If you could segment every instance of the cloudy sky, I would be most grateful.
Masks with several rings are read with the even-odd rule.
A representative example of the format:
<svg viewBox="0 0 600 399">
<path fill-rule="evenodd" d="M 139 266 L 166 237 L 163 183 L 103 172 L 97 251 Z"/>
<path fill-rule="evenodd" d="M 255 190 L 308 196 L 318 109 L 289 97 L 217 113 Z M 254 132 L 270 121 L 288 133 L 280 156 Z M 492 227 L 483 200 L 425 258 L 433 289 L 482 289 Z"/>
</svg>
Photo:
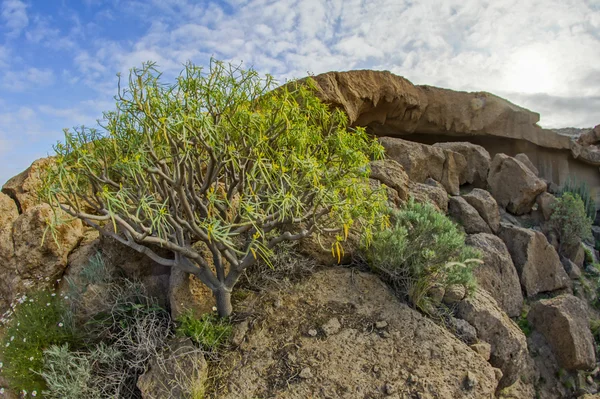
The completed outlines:
<svg viewBox="0 0 600 399">
<path fill-rule="evenodd" d="M 541 125 L 545 127 L 590 127 L 600 123 L 600 0 L 222 0 L 0 0 L 0 184 L 28 166 L 34 159 L 47 155 L 66 127 L 94 124 L 103 111 L 112 109 L 117 80 L 115 75 L 148 60 L 156 61 L 167 76 L 174 76 L 188 59 L 198 64 L 206 64 L 210 57 L 237 62 L 274 75 L 280 80 L 331 71 L 369 68 L 391 71 L 416 83 L 470 91 L 489 91 L 542 114 Z"/>
</svg>

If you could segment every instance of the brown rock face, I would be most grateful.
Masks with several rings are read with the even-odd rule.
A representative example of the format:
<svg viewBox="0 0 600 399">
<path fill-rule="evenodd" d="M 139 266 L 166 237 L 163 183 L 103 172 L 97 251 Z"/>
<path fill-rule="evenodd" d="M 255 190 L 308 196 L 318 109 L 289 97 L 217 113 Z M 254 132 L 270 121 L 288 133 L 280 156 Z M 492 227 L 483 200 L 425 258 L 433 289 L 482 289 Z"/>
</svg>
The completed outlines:
<svg viewBox="0 0 600 399">
<path fill-rule="evenodd" d="M 546 190 L 546 184 L 534 174 L 529 168 L 519 161 L 504 154 L 497 154 L 492 161 L 488 178 L 489 189 L 499 205 L 514 214 L 519 215 L 530 212 L 537 196 Z"/>
<path fill-rule="evenodd" d="M 498 235 L 505 243 L 510 253 L 515 266 L 519 274 L 521 283 L 527 296 L 531 297 L 541 292 L 545 292 L 552 291 L 567 287 L 569 279 L 560 261 L 560 259 L 554 247 L 549 243 L 544 235 L 540 232 L 501 223 L 501 225 Z"/>
<path fill-rule="evenodd" d="M 557 199 L 551 194 L 547 192 L 544 192 L 537 197 L 536 202 L 538 204 L 538 208 L 542 213 L 544 220 L 548 221 L 553 211 L 553 207 Z"/>
<path fill-rule="evenodd" d="M 490 154 L 483 147 L 467 142 L 446 142 L 442 143 L 437 143 L 432 146 L 452 151 L 463 155 L 467 163 L 467 164 L 460 176 L 460 185 L 467 183 L 472 184 L 476 187 L 486 188 L 487 183 L 487 176 L 489 171 L 491 160 Z"/>
<path fill-rule="evenodd" d="M 433 146 L 390 137 L 382 137 L 379 142 L 385 147 L 387 156 L 396 161 L 403 166 L 410 179 L 416 182 L 422 183 L 428 178 L 432 178 L 442 184 L 448 193 L 455 195 L 459 195 L 460 178 L 467 166 L 467 162 L 464 156 L 457 152 Z"/>
<path fill-rule="evenodd" d="M 502 240 L 496 236 L 489 234 L 475 234 L 467 237 L 466 244 L 474 247 L 478 249 L 482 252 L 484 264 L 478 267 L 474 270 L 474 274 L 480 287 L 484 289 L 497 301 L 499 306 L 511 317 L 516 317 L 520 315 L 523 304 L 523 297 L 519 277 L 508 250 Z"/>
<path fill-rule="evenodd" d="M 427 179 L 425 183 L 415 183 L 411 181 L 409 183 L 410 194 L 414 197 L 415 201 L 423 203 L 424 202 L 431 203 L 438 209 L 445 214 L 448 210 L 448 195 L 444 188 L 439 183 L 432 179 Z"/>
<path fill-rule="evenodd" d="M 489 192 L 481 189 L 475 188 L 469 193 L 463 196 L 464 200 L 469 204 L 476 209 L 479 214 L 488 225 L 494 234 L 499 230 L 500 218 L 499 209 L 496 201 Z"/>
<path fill-rule="evenodd" d="M 523 153 L 519 153 L 513 157 L 525 165 L 529 170 L 533 172 L 535 176 L 539 176 L 539 172 L 538 170 L 533 164 L 527 155 Z"/>
<path fill-rule="evenodd" d="M 371 162 L 371 171 L 370 178 L 377 180 L 396 191 L 400 201 L 405 201 L 408 199 L 409 191 L 409 178 L 402 165 L 391 159 L 385 159 Z"/>
<path fill-rule="evenodd" d="M 500 308 L 495 300 L 486 291 L 478 289 L 473 296 L 466 298 L 457 305 L 458 316 L 473 325 L 477 331 L 479 338 L 491 345 L 491 354 L 490 363 L 501 370 L 503 374 L 498 386 L 498 390 L 511 385 L 518 379 L 527 357 L 527 345 L 525 336 L 519 328 Z"/>
<path fill-rule="evenodd" d="M 488 225 L 479 214 L 476 209 L 472 206 L 462 197 L 455 196 L 449 199 L 448 208 L 448 213 L 451 218 L 464 227 L 466 234 L 487 233 L 491 233 L 492 231 Z"/>
<path fill-rule="evenodd" d="M 594 341 L 590 329 L 585 304 L 577 298 L 571 295 L 561 295 L 554 298 L 539 301 L 534 304 L 529 312 L 528 319 L 537 331 L 542 333 L 550 345 L 558 360 L 560 366 L 568 370 L 592 369 L 596 362 Z"/>
<path fill-rule="evenodd" d="M 39 203 L 37 191 L 42 185 L 41 178 L 42 171 L 48 166 L 53 163 L 53 158 L 43 158 L 35 161 L 33 163 L 30 167 L 18 175 L 8 180 L 2 188 L 2 192 L 8 195 L 16 201 L 20 213 L 24 212 Z"/>
</svg>

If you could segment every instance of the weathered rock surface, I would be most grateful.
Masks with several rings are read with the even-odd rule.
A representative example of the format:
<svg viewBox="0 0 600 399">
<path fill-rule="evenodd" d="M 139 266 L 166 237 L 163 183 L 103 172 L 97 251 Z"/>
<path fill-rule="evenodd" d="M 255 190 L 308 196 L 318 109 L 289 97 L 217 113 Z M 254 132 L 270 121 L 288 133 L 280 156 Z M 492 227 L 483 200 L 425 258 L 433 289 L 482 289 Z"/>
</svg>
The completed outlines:
<svg viewBox="0 0 600 399">
<path fill-rule="evenodd" d="M 238 352 L 231 353 L 224 363 L 230 373 L 227 382 L 227 392 L 221 392 L 219 397 L 242 399 L 260 397 L 295 398 L 322 397 L 342 398 L 388 397 L 492 398 L 496 388 L 497 380 L 493 368 L 479 355 L 449 333 L 399 301 L 387 287 L 374 275 L 336 268 L 317 273 L 282 295 L 273 292 L 272 297 L 248 298 L 237 306 L 241 314 L 252 314 L 251 326 Z M 335 317 L 342 327 L 332 336 L 314 335 L 318 328 Z M 468 390 L 464 384 L 467 373 L 471 373 L 472 386 Z M 304 371 L 305 378 L 293 378 L 308 367 L 310 374 Z M 276 300 L 280 302 L 277 310 L 270 303 Z M 238 367 L 242 358 L 245 367 Z"/>
<path fill-rule="evenodd" d="M 511 255 L 514 264 L 519 274 L 521 283 L 527 296 L 531 297 L 541 292 L 547 292 L 556 290 L 567 287 L 569 280 L 556 251 L 541 232 L 513 226 L 502 223 L 498 235 L 505 243 Z"/>
<path fill-rule="evenodd" d="M 550 218 L 553 211 L 553 208 L 556 202 L 556 197 L 548 192 L 542 192 L 536 199 L 536 203 L 538 204 L 538 208 L 541 212 L 543 216 L 544 220 L 548 221 Z"/>
<path fill-rule="evenodd" d="M 501 370 L 503 375 L 498 386 L 499 389 L 512 385 L 518 378 L 521 370 L 525 363 L 527 355 L 527 349 L 526 338 L 519 328 L 498 305 L 492 296 L 484 290 L 478 288 L 473 296 L 468 297 L 459 303 L 457 309 L 458 316 L 473 325 L 477 331 L 478 337 L 491 345 L 491 352 L 490 363 Z"/>
<path fill-rule="evenodd" d="M 493 232 L 495 233 L 499 230 L 500 218 L 499 209 L 496 201 L 492 195 L 486 190 L 475 188 L 470 192 L 463 196 L 467 203 L 474 207 Z"/>
<path fill-rule="evenodd" d="M 370 178 L 377 180 L 396 191 L 400 201 L 407 201 L 409 194 L 409 177 L 401 164 L 391 159 L 372 161 L 370 165 L 371 169 Z"/>
<path fill-rule="evenodd" d="M 146 372 L 138 378 L 137 385 L 141 392 L 142 399 L 177 399 L 187 397 L 193 397 L 191 387 L 201 390 L 207 377 L 208 367 L 201 350 L 195 347 L 188 338 L 169 341 L 167 350 L 159 357 L 151 359 Z"/>
<path fill-rule="evenodd" d="M 489 234 L 475 234 L 467 237 L 466 244 L 474 247 L 480 250 L 483 256 L 483 265 L 477 267 L 474 271 L 474 275 L 477 280 L 479 286 L 486 290 L 497 302 L 501 309 L 505 311 L 510 317 L 516 317 L 520 315 L 523 304 L 523 297 L 518 274 L 508 250 L 506 246 L 502 240 L 496 236 Z"/>
<path fill-rule="evenodd" d="M 519 161 L 504 154 L 497 154 L 492 161 L 488 178 L 489 189 L 499 205 L 514 214 L 519 215 L 530 212 L 537 196 L 546 190 L 546 184 L 534 174 L 529 168 Z"/>
<path fill-rule="evenodd" d="M 411 194 L 417 202 L 428 202 L 432 204 L 443 213 L 447 213 L 448 209 L 448 195 L 444 188 L 439 183 L 432 179 L 427 179 L 425 183 L 419 183 L 409 182 L 409 190 Z"/>
<path fill-rule="evenodd" d="M 53 163 L 53 158 L 42 158 L 33 162 L 31 166 L 21 173 L 13 177 L 6 182 L 2 188 L 2 192 L 8 195 L 15 200 L 20 214 L 26 211 L 39 203 L 37 191 L 42 185 L 41 178 L 41 174 L 45 168 Z"/>
<path fill-rule="evenodd" d="M 490 233 L 492 232 L 489 226 L 480 215 L 476 209 L 467 202 L 464 198 L 457 196 L 449 198 L 448 209 L 448 213 L 451 218 L 464 227 L 466 234 L 486 233 Z"/>
<path fill-rule="evenodd" d="M 593 368 L 596 362 L 594 341 L 590 329 L 585 304 L 577 298 L 571 295 L 561 295 L 554 298 L 541 300 L 533 304 L 528 315 L 529 322 L 546 338 L 557 358 L 560 366 L 568 370 L 589 369 Z"/>
<path fill-rule="evenodd" d="M 538 170 L 533 164 L 527 155 L 523 153 L 519 153 L 513 157 L 525 165 L 535 176 L 539 176 L 539 172 Z"/>
<path fill-rule="evenodd" d="M 465 157 L 467 164 L 460 176 L 460 184 L 472 184 L 476 187 L 484 188 L 487 183 L 487 178 L 491 161 L 490 153 L 482 147 L 468 142 L 444 142 L 435 144 L 432 146 L 452 151 L 461 154 Z"/>
</svg>

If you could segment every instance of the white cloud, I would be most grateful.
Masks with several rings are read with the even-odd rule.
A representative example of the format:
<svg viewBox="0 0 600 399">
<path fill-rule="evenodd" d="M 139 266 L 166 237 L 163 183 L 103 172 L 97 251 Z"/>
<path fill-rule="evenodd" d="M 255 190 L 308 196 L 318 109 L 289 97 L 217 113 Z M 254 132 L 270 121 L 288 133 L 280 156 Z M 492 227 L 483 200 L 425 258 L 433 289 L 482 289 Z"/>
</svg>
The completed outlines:
<svg viewBox="0 0 600 399">
<path fill-rule="evenodd" d="M 4 75 L 0 80 L 0 86 L 6 90 L 16 92 L 21 92 L 33 88 L 37 88 L 51 85 L 54 81 L 54 74 L 52 70 L 47 68 L 41 69 L 33 67 L 30 67 L 19 71 L 11 70 L 5 72 Z"/>
<path fill-rule="evenodd" d="M 19 0 L 4 0 L 1 7 L 1 18 L 4 22 L 6 28 L 9 30 L 8 35 L 12 37 L 19 36 L 23 29 L 24 29 L 28 26 L 29 22 L 27 11 L 27 5 L 23 2 Z"/>
</svg>

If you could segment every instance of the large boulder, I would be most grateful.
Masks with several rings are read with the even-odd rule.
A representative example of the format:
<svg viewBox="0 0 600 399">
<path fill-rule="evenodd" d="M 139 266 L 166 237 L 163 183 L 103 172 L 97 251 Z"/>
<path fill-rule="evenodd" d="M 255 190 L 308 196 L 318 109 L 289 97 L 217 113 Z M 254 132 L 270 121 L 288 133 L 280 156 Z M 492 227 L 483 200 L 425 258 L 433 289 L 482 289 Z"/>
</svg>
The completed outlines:
<svg viewBox="0 0 600 399">
<path fill-rule="evenodd" d="M 533 304 L 528 315 L 528 320 L 533 326 L 538 331 L 545 337 L 556 356 L 560 366 L 568 370 L 592 369 L 596 364 L 594 340 L 590 330 L 585 303 L 571 295 L 561 295 L 554 298 L 541 300 Z"/>
<path fill-rule="evenodd" d="M 511 258 L 510 254 L 503 241 L 495 235 L 481 233 L 468 236 L 465 243 L 480 250 L 482 254 L 484 264 L 478 267 L 474 270 L 474 274 L 480 287 L 484 289 L 497 301 L 499 306 L 511 317 L 516 317 L 520 315 L 523 304 L 523 297 L 518 274 Z"/>
<path fill-rule="evenodd" d="M 175 399 L 187 397 L 198 397 L 198 393 L 203 394 L 208 371 L 208 365 L 201 350 L 195 347 L 189 338 L 180 338 L 169 341 L 165 351 L 151 359 L 146 371 L 138 377 L 137 386 L 141 393 L 142 399 Z"/>
<path fill-rule="evenodd" d="M 487 178 L 491 161 L 490 153 L 482 147 L 468 142 L 444 142 L 434 144 L 433 146 L 452 151 L 463 155 L 466 160 L 467 166 L 463 170 L 460 177 L 460 184 L 472 184 L 476 187 L 485 188 L 487 184 Z"/>
<path fill-rule="evenodd" d="M 556 203 L 556 197 L 548 192 L 543 192 L 536 198 L 536 202 L 541 213 L 545 221 L 549 221 Z"/>
<path fill-rule="evenodd" d="M 418 202 L 428 202 L 432 204 L 443 213 L 448 212 L 448 195 L 444 188 L 437 182 L 430 178 L 423 183 L 419 183 L 409 182 L 409 191 L 411 196 Z"/>
<path fill-rule="evenodd" d="M 499 209 L 496 201 L 492 195 L 486 190 L 475 188 L 463 197 L 467 203 L 474 207 L 493 232 L 495 233 L 499 230 L 500 218 Z"/>
<path fill-rule="evenodd" d="M 370 167 L 371 167 L 370 178 L 378 181 L 395 190 L 400 201 L 407 201 L 409 194 L 409 177 L 405 171 L 403 166 L 397 162 L 391 159 L 387 159 L 383 160 L 379 160 L 371 162 Z"/>
<path fill-rule="evenodd" d="M 21 214 L 39 203 L 37 190 L 44 184 L 41 180 L 44 169 L 54 162 L 54 158 L 42 158 L 33 162 L 31 166 L 21 173 L 13 177 L 6 182 L 2 188 L 2 192 L 8 195 L 15 200 Z"/>
<path fill-rule="evenodd" d="M 504 154 L 496 154 L 492 162 L 488 178 L 489 189 L 499 205 L 514 214 L 519 215 L 530 212 L 537 196 L 546 190 L 546 184 L 540 179 L 526 166 L 521 162 L 516 159 Z"/>
<path fill-rule="evenodd" d="M 468 297 L 459 303 L 457 307 L 457 315 L 474 326 L 477 331 L 479 339 L 491 344 L 491 354 L 490 363 L 501 370 L 503 375 L 498 386 L 498 390 L 511 385 L 519 378 L 519 374 L 524 366 L 527 358 L 527 347 L 526 338 L 519 328 L 499 306 L 493 297 L 483 289 L 477 289 L 473 295 Z"/>
<path fill-rule="evenodd" d="M 525 153 L 520 153 L 514 156 L 514 158 L 524 164 L 528 169 L 534 173 L 534 175 L 539 176 L 539 172 L 538 170 L 533 164 L 529 158 Z"/>
<path fill-rule="evenodd" d="M 16 204 L 12 198 L 2 193 L 0 193 L 0 228 L 0 263 L 2 266 L 0 269 L 0 313 L 2 313 L 10 303 L 12 299 L 12 285 L 16 272 L 13 261 L 14 256 L 13 223 L 19 216 Z"/>
<path fill-rule="evenodd" d="M 464 156 L 456 152 L 437 147 L 401 139 L 388 137 L 383 137 L 378 139 L 385 149 L 388 157 L 402 165 L 410 178 L 413 182 L 423 183 L 427 178 L 431 178 L 441 183 L 449 194 L 455 195 L 459 195 L 460 178 L 467 166 L 467 162 Z"/>
<path fill-rule="evenodd" d="M 521 283 L 527 296 L 531 297 L 543 292 L 549 292 L 568 287 L 569 279 L 563 267 L 558 254 L 555 249 L 541 232 L 502 223 L 498 235 L 505 243 L 510 253 L 515 266 L 519 274 Z"/>
<path fill-rule="evenodd" d="M 386 397 L 395 398 L 412 397 L 450 399 L 459 398 L 492 398 L 498 382 L 494 369 L 478 354 L 446 330 L 399 301 L 392 291 L 374 275 L 340 268 L 331 268 L 317 273 L 286 291 L 284 296 L 278 292 L 249 296 L 237 305 L 239 315 L 248 315 L 244 339 L 238 340 L 240 344 L 238 350 L 225 358 L 221 365 L 228 376 L 219 397 L 226 399 L 249 399 L 259 397 L 282 398 L 347 398 Z M 239 367 L 242 358 L 244 366 Z"/>
<path fill-rule="evenodd" d="M 486 233 L 490 233 L 492 232 L 488 224 L 483 219 L 475 208 L 468 203 L 464 198 L 457 196 L 449 198 L 448 209 L 448 213 L 450 217 L 462 226 L 467 234 Z"/>
</svg>

